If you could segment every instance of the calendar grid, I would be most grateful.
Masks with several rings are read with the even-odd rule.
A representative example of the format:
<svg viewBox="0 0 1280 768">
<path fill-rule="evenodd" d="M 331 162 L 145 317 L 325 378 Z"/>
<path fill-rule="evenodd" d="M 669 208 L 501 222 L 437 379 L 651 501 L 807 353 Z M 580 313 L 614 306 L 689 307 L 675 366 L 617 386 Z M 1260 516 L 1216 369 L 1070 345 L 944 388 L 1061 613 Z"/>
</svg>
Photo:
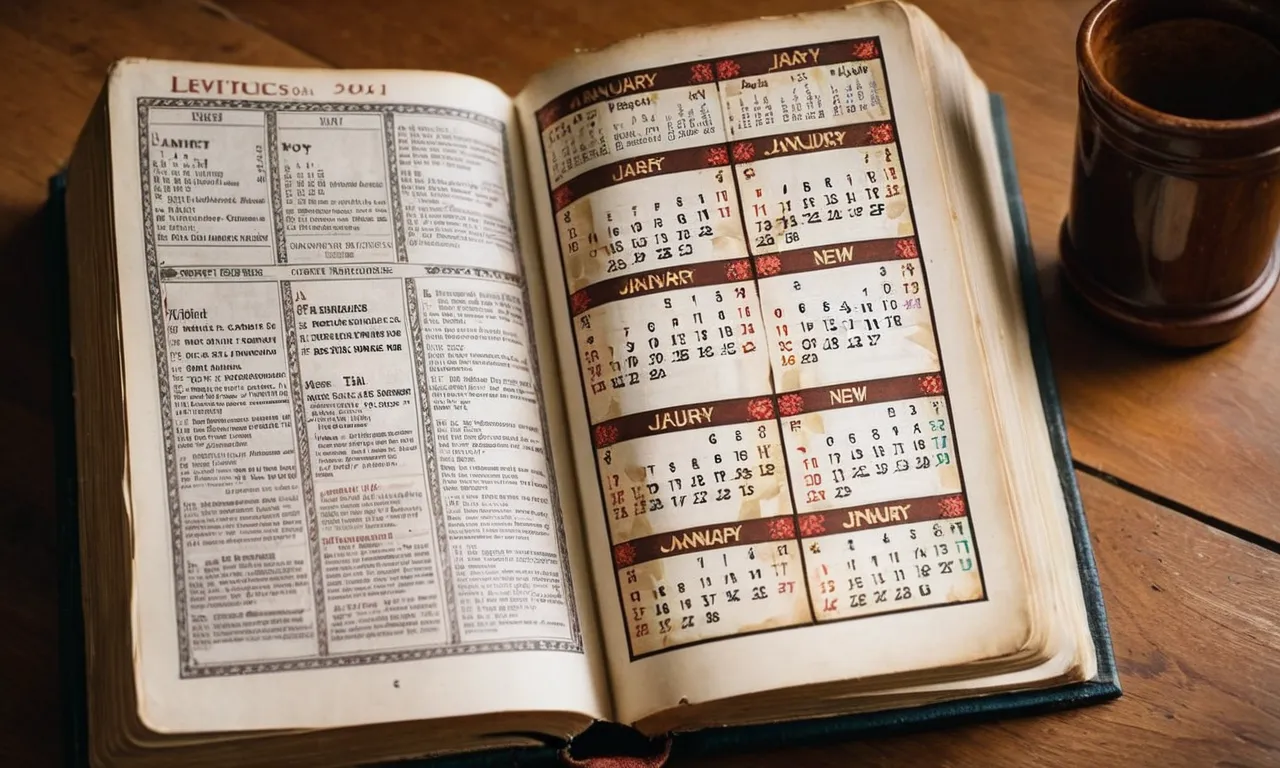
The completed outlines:
<svg viewBox="0 0 1280 768">
<path fill-rule="evenodd" d="M 539 109 L 543 154 L 596 470 L 631 659 L 760 632 L 987 599 L 956 448 L 936 324 L 920 247 L 878 37 L 787 50 L 765 51 L 601 79 Z M 718 141 L 697 142 L 699 106 L 714 97 L 719 108 Z M 684 375 L 697 371 L 704 395 L 690 404 L 690 389 L 666 382 L 668 365 L 686 365 Z M 824 316 L 814 319 L 781 292 L 804 281 Z M 667 120 L 667 143 L 652 144 L 659 120 Z M 848 171 L 839 190 L 833 183 L 832 165 Z M 726 456 L 740 483 L 734 488 L 721 464 Z M 831 82 L 829 96 L 813 85 L 820 74 Z M 819 366 L 820 355 L 838 361 L 832 373 Z M 844 535 L 847 548 L 832 552 L 835 533 Z M 867 180 L 857 187 L 853 169 L 859 162 Z M 835 446 L 832 431 L 847 436 L 850 446 Z M 766 566 L 771 567 L 777 590 L 767 591 Z M 884 288 L 882 299 L 868 296 L 872 284 Z M 723 325 L 703 330 L 712 312 Z M 798 565 L 803 589 L 795 589 L 793 565 Z M 821 292 L 843 284 L 848 288 L 830 297 Z M 845 382 L 850 366 L 865 375 Z M 904 486 L 892 477 L 914 472 Z M 722 344 L 706 344 L 715 329 Z"/>
</svg>

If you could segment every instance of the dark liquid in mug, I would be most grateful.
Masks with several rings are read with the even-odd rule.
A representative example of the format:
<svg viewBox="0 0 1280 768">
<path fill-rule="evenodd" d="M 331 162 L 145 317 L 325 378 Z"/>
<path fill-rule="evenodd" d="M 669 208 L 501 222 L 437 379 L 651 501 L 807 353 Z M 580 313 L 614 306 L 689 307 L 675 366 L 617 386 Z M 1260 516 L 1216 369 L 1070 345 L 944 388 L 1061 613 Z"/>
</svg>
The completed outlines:
<svg viewBox="0 0 1280 768">
<path fill-rule="evenodd" d="M 1280 47 L 1263 36 L 1242 27 L 1211 19 L 1185 18 L 1161 21 L 1122 33 L 1099 62 L 1103 75 L 1124 95 L 1152 109 L 1185 118 L 1220 120 L 1250 118 L 1280 109 Z"/>
</svg>

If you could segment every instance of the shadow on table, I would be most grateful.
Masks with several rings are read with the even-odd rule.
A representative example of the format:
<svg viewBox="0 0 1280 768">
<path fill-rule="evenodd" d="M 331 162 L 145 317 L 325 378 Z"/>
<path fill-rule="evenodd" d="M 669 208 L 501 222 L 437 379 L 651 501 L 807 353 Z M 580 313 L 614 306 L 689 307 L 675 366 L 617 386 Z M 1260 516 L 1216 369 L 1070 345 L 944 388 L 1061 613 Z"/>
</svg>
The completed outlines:
<svg viewBox="0 0 1280 768">
<path fill-rule="evenodd" d="M 1158 387 L 1163 374 L 1191 367 L 1218 354 L 1222 347 L 1199 350 L 1164 349 L 1134 341 L 1099 320 L 1084 307 L 1081 301 L 1066 284 L 1056 252 L 1049 254 L 1037 248 L 1038 277 L 1054 370 L 1068 414 L 1072 403 L 1077 397 L 1102 388 L 1141 386 L 1145 388 Z"/>
<path fill-rule="evenodd" d="M 52 377 L 51 285 L 47 271 L 49 218 L 44 209 L 0 204 L 0 374 L 0 421 L 4 426 L 0 443 L 0 625 L 5 633 L 4 653 L 0 654 L 0 721 L 21 725 L 26 735 L 17 746 L 24 752 L 6 755 L 10 765 L 53 765 L 59 762 L 60 743 L 58 665 L 58 577 Z"/>
</svg>

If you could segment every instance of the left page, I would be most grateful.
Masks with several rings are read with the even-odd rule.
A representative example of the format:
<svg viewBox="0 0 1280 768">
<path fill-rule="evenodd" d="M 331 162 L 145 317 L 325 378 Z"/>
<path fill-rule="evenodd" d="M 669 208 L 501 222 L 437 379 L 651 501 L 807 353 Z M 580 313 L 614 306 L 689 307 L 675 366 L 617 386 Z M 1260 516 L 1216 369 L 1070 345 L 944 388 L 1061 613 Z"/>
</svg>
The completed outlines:
<svg viewBox="0 0 1280 768">
<path fill-rule="evenodd" d="M 134 639 L 140 716 L 154 731 L 175 732 L 325 727 L 515 711 L 558 711 L 605 718 L 608 709 L 577 525 L 572 476 L 556 426 L 562 419 L 543 301 L 512 106 L 500 89 L 477 79 L 442 73 L 288 70 L 134 61 L 117 66 L 110 82 L 110 114 L 129 441 L 128 495 L 134 540 Z"/>
</svg>

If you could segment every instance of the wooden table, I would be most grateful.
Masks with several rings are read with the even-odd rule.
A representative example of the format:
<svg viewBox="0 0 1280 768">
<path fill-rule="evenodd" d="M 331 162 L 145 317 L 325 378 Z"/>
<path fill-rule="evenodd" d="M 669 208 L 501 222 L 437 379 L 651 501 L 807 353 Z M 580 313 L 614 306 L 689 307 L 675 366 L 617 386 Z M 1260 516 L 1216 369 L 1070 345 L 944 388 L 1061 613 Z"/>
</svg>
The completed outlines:
<svg viewBox="0 0 1280 768">
<path fill-rule="evenodd" d="M 920 4 L 962 47 L 983 79 L 1007 101 L 1036 252 L 1044 274 L 1054 361 L 1109 611 L 1125 694 L 1117 703 L 1054 715 L 919 735 L 710 761 L 716 765 L 1280 765 L 1280 512 L 1280 301 L 1272 301 L 1250 334 L 1222 348 L 1194 356 L 1160 354 L 1130 345 L 1093 325 L 1062 299 L 1055 275 L 1057 228 L 1066 207 L 1075 116 L 1074 34 L 1092 0 L 920 0 Z M 835 0 L 582 2 L 578 0 L 485 0 L 432 4 L 395 0 L 365 8 L 254 0 L 59 0 L 10 2 L 0 9 L 0 217 L 0 344 L 6 360 L 0 376 L 0 628 L 0 766 L 56 765 L 60 750 L 51 387 L 44 221 L 45 179 L 65 162 L 111 60 L 131 56 L 302 66 L 379 67 L 456 70 L 488 78 L 514 94 L 533 72 L 574 51 L 660 28 L 821 8 Z"/>
</svg>

